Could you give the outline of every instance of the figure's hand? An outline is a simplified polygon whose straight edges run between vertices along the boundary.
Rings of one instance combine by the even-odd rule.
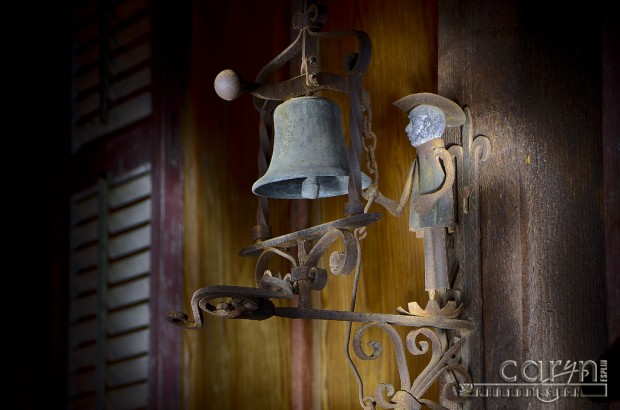
[[[362,192],[362,196],[369,201],[372,197],[373,202],[382,206],[394,216],[399,217],[402,213],[411,193],[413,173],[418,160],[414,160],[411,165],[409,171],[403,190],[400,201],[398,202],[386,197],[375,187],[371,185],[370,190],[374,189],[373,193],[368,190]]]

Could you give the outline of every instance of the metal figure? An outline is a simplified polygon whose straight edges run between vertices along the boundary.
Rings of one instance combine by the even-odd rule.
[[[384,197],[379,191],[366,193],[365,197],[375,196],[375,201],[383,206],[395,216],[400,216],[409,198],[410,206],[409,229],[416,232],[416,237],[424,237],[425,261],[425,288],[430,294],[431,299],[435,299],[437,291],[444,291],[450,289],[446,248],[447,229],[453,229],[455,208],[453,189],[455,178],[454,163],[451,154],[447,151],[442,136],[446,127],[461,126],[465,121],[465,115],[462,109],[454,102],[438,95],[429,93],[421,93],[407,96],[393,103],[407,113],[410,121],[405,130],[412,145],[416,150],[416,158],[412,163],[400,202]]]

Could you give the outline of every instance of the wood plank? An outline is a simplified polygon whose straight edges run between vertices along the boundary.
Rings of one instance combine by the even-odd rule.
[[[201,23],[194,28],[197,52],[193,61],[190,87],[193,115],[190,120],[189,141],[184,152],[188,162],[185,182],[187,201],[185,295],[187,302],[198,287],[215,284],[254,286],[251,275],[256,260],[236,258],[236,251],[250,243],[249,230],[255,223],[255,200],[249,188],[256,179],[257,125],[258,117],[245,96],[229,104],[198,90],[210,89],[214,76],[225,67],[238,68],[246,78],[253,78],[261,67],[288,45],[290,18],[265,14],[258,2],[228,2],[226,8],[196,6],[193,15]],[[382,177],[380,189],[391,198],[400,197],[408,168],[415,155],[405,136],[406,116],[391,103],[409,93],[436,90],[436,18],[433,2],[326,1],[329,15],[325,30],[359,28],[370,33],[375,53],[365,82],[373,100],[373,129],[379,137],[377,156]],[[214,320],[209,317],[204,321],[208,338],[187,332],[183,334],[188,368],[187,378],[196,382],[187,387],[191,408],[202,408],[215,400],[226,408],[245,407],[250,403],[257,408],[291,408],[290,386],[289,321],[277,319],[256,323]],[[364,266],[358,310],[390,312],[412,300],[424,301],[422,242],[408,231],[406,215],[399,219],[386,215],[369,230],[369,236],[364,242]],[[315,404],[324,408],[359,409],[356,383],[343,355],[345,323],[319,323],[315,333],[319,343],[313,355],[317,363],[314,375],[319,394]],[[280,44],[244,48],[243,53],[204,40],[217,33],[231,43],[252,32],[243,30],[244,23],[258,17],[273,31],[269,38],[280,40]],[[330,276],[327,288],[317,296],[323,308],[348,309],[352,278]],[[372,390],[377,382],[398,382],[395,362],[386,350],[380,362],[362,363],[367,389]],[[351,42],[339,45],[337,40],[325,40],[321,62],[324,70],[341,72],[343,57],[356,46]],[[312,202],[313,224],[341,218],[344,198],[332,198]],[[274,236],[288,233],[289,201],[270,201]],[[414,357],[410,366],[413,374],[425,365],[424,360]],[[248,376],[257,370],[270,374],[269,382]],[[256,343],[252,347],[247,342],[248,333]],[[201,362],[213,363],[210,368],[199,366]],[[222,66],[213,67],[212,61],[222,61]],[[269,357],[268,361],[257,361],[256,357]],[[243,136],[241,141],[227,136]]]
[[[439,93],[471,108],[475,133],[490,137],[492,151],[488,162],[481,165],[482,300],[484,352],[478,352],[483,371],[474,375],[474,382],[500,382],[499,369],[506,359],[522,363],[526,360],[596,360],[605,348],[604,303],[601,294],[604,288],[602,222],[598,197],[601,191],[601,154],[600,17],[596,6],[569,10],[557,19],[557,8],[547,3],[440,0],[439,5]],[[487,408],[500,409],[524,408],[539,405],[535,399],[495,398],[486,401]],[[572,398],[557,404],[563,408],[599,408],[587,399]],[[570,35],[576,26],[580,26],[580,36]]]
[[[372,40],[373,55],[364,83],[372,102],[372,129],[377,137],[376,157],[380,175],[379,188],[385,196],[398,200],[404,187],[407,173],[416,154],[404,131],[408,121],[406,114],[392,105],[394,101],[411,93],[436,91],[436,2],[410,1],[384,2],[378,1],[352,2],[326,1],[329,15],[324,31],[353,27],[367,32]],[[394,217],[378,205],[372,205],[369,211],[383,213],[382,219],[368,228],[368,237],[362,241],[363,256],[356,311],[394,313],[397,307],[414,300],[423,305],[428,298],[424,289],[424,268],[423,241],[408,230],[408,205],[400,218]],[[318,378],[321,382],[322,408],[356,409],[360,407],[358,399],[358,384],[344,357],[346,323],[318,323],[320,330],[320,355],[322,362]],[[389,383],[399,390],[400,381],[391,341],[384,332],[371,330],[364,340],[378,340],[383,346],[384,352],[380,359],[373,361],[363,361],[351,354],[364,383],[364,396],[372,395],[379,383]],[[348,310],[351,304],[352,277],[336,277],[332,275],[321,295],[321,308]],[[335,42],[331,40],[321,47],[322,70],[342,72],[342,58],[356,47],[353,41]],[[319,202],[312,223],[342,218],[346,197],[339,197],[332,200]],[[410,376],[413,381],[427,363],[428,358],[407,354]],[[343,108],[343,122],[348,131],[348,106],[343,96],[333,93],[328,96],[339,102]],[[437,400],[437,385],[425,397]],[[410,329],[397,328],[402,340]],[[366,159],[361,158],[362,171],[368,173],[365,167]],[[340,250],[341,246],[335,246],[332,250]],[[359,327],[354,324],[353,333]]]
[[[605,229],[605,264],[607,279],[607,305],[608,339],[610,345],[620,338],[620,254],[617,250],[620,239],[620,178],[620,146],[617,139],[620,134],[620,118],[617,114],[620,110],[620,30],[613,18],[613,13],[604,13],[603,34],[603,149],[604,184]]]
[[[220,99],[212,90],[214,78],[220,70],[230,66],[240,70],[246,78],[253,79],[261,68],[289,44],[289,0],[272,1],[267,8],[262,2],[234,0],[223,3],[194,3],[192,10],[192,57],[187,91],[191,107],[187,125],[188,140],[183,145],[183,160],[186,165],[183,177],[185,201],[183,292],[185,302],[173,309],[188,311],[190,297],[197,288],[217,284],[255,286],[253,276],[255,258],[238,257],[238,251],[251,243],[251,229],[256,223],[256,198],[249,189],[257,177],[258,117],[248,95],[230,103]],[[185,377],[193,382],[186,384],[184,390],[190,409],[208,408],[215,402],[219,408],[242,408],[267,409],[290,408],[290,321],[275,318],[260,322],[221,320],[209,316],[205,321],[205,330],[198,332],[180,332],[183,339]],[[288,205],[283,201],[272,205],[274,234],[285,234],[288,229]],[[260,44],[246,44],[244,39],[256,37],[256,20],[266,30]],[[266,379],[257,374],[269,374]],[[206,367],[198,363],[210,363]]]

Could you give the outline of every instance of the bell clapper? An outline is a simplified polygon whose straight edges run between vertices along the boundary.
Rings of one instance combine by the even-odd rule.
[[[308,199],[318,199],[319,195],[320,186],[317,180],[317,177],[311,176],[306,177],[302,184],[302,197]]]

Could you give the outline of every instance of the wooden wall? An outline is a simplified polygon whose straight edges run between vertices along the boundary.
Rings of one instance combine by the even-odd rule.
[[[193,14],[192,54],[185,127],[185,309],[189,309],[190,296],[198,288],[217,284],[253,286],[253,271],[256,258],[241,258],[236,253],[251,242],[250,228],[255,224],[256,202],[250,187],[257,177],[258,116],[248,95],[230,103],[219,99],[213,91],[213,80],[221,69],[234,68],[251,81],[260,68],[289,44],[290,1],[275,2],[239,1],[195,2]],[[383,193],[393,198],[399,198],[407,171],[415,154],[404,133],[407,117],[391,103],[410,93],[436,90],[436,9],[433,1],[325,1],[330,15],[323,31],[356,28],[368,32],[373,42],[373,59],[364,83],[372,98],[374,119],[373,128],[379,139],[377,151]],[[184,401],[187,409],[222,408],[291,409],[291,351],[291,324],[287,319],[272,318],[263,322],[226,320],[207,317],[203,329],[196,332],[184,331],[183,354]],[[400,219],[385,213],[381,221],[370,227],[368,238],[363,241],[363,271],[357,306],[358,311],[392,313],[412,300],[426,302],[423,281],[422,241],[407,231],[408,215],[406,211]],[[356,383],[343,354],[346,323],[314,322],[310,326],[312,359],[308,362],[313,371],[311,400],[297,408],[359,409]],[[384,355],[374,362],[357,363],[366,383],[365,395],[370,395],[378,382],[399,383],[393,352],[387,339]],[[352,277],[330,277],[326,289],[315,297],[316,307],[344,310],[349,309]],[[308,209],[310,222],[314,224],[343,217],[344,197],[314,201]],[[320,46],[325,71],[341,71],[344,57],[354,43],[328,40]],[[291,201],[270,201],[274,236],[290,232]],[[411,358],[412,373],[419,372],[424,360]],[[379,206],[373,206],[372,211],[384,211]],[[341,96],[326,95],[343,102]],[[342,112],[346,123],[346,105]]]
[[[367,32],[373,42],[373,58],[363,84],[371,95],[373,116],[372,127],[377,136],[377,160],[380,172],[379,187],[384,194],[396,200],[400,198],[406,176],[415,153],[406,136],[407,115],[391,104],[411,92],[436,92],[436,10],[433,2],[381,1],[346,2],[325,1],[330,13],[324,31],[356,28]],[[396,308],[414,300],[426,302],[427,298],[424,289],[423,241],[408,231],[408,208],[400,218],[395,218],[378,205],[372,205],[370,212],[383,212],[383,219],[368,228],[368,237],[362,242],[363,256],[361,277],[356,311],[396,313]],[[356,382],[343,357],[346,324],[334,322],[322,322],[318,324],[321,362],[321,372],[316,380],[321,383],[321,407],[331,409],[358,409]],[[355,360],[365,384],[364,395],[372,395],[378,383],[400,384],[391,345],[386,336],[378,331],[369,333],[373,339],[381,341],[385,350],[381,358],[370,362]],[[349,308],[353,278],[333,277],[321,295],[321,308],[345,310]],[[341,71],[342,59],[352,48],[352,43],[330,45],[327,41],[320,54],[326,71]],[[335,200],[321,200],[313,216],[315,222],[332,220],[343,217],[343,207],[346,197]],[[422,369],[428,358],[411,357],[411,373],[416,374]],[[349,120],[343,110],[344,123]],[[335,99],[341,96],[329,95]]]
[[[254,286],[253,274],[255,258],[240,258],[237,251],[251,243],[251,229],[255,224],[256,202],[251,191],[251,185],[257,176],[258,116],[248,95],[235,102],[226,102],[215,94],[212,82],[222,69],[233,68],[252,81],[260,68],[288,44],[289,1],[285,0],[271,3],[238,1],[194,2],[192,46],[185,154],[186,161],[185,182],[186,221],[185,228],[185,295],[188,307],[193,291],[202,287],[221,284],[243,286]],[[195,332],[184,331],[184,371],[183,376],[185,405],[190,409],[221,408],[244,408],[251,404],[255,408],[277,408],[290,401],[289,387],[290,359],[289,322],[277,318],[263,322],[222,320],[207,316],[203,329]],[[287,212],[285,204],[274,204],[273,213]],[[274,231],[283,232],[280,219],[274,218]]]
[[[490,137],[492,151],[488,162],[481,167],[482,284],[485,382],[500,382],[499,369],[504,360],[515,360],[519,365],[526,360],[597,360],[606,348],[601,121],[601,11],[596,5],[572,10],[564,8],[560,19],[557,6],[524,2],[466,1],[441,0],[439,6],[439,93],[471,108],[475,133]],[[541,405],[536,399],[487,399],[487,408],[518,408]],[[558,407],[583,409],[597,406],[586,399],[560,399]]]

